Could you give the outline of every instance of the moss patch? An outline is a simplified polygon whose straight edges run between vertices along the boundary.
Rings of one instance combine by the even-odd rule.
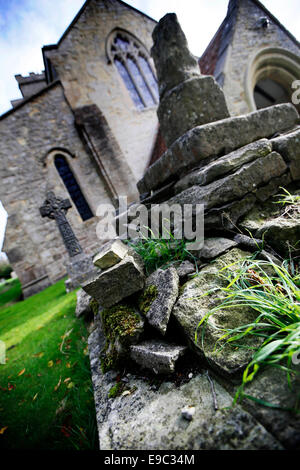
[[[98,302],[94,299],[92,299],[89,305],[90,305],[90,307],[94,316],[96,316],[98,314],[99,306]]]
[[[105,309],[101,313],[102,326],[104,334],[106,338],[106,344],[101,355],[101,366],[103,373],[111,369],[115,369],[119,367],[130,344],[131,344],[132,340],[137,333],[137,329],[141,321],[139,316],[132,307],[125,304],[121,304]],[[115,347],[117,343],[119,347]]]
[[[156,299],[158,295],[158,291],[157,286],[153,285],[149,285],[143,292],[139,299],[139,307],[141,312],[145,315],[146,315],[155,299]]]
[[[124,384],[120,382],[118,382],[111,388],[108,394],[108,398],[115,398],[120,395],[123,391],[124,387]]]

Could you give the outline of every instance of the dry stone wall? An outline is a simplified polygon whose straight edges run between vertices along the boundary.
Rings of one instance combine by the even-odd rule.
[[[299,204],[292,208],[293,212],[289,218],[286,212],[274,215],[274,204],[270,198],[282,184],[299,196],[300,182],[297,170],[300,160],[298,140],[299,116],[293,105],[283,104],[237,118],[228,118],[191,128],[174,142],[160,160],[150,167],[138,186],[148,208],[153,201],[174,204],[204,204],[205,243],[202,249],[189,257],[194,264],[194,271],[173,261],[172,266],[166,264],[145,278],[141,259],[137,265],[130,247],[117,257],[113,256],[115,242],[101,251],[94,261],[99,267],[108,255],[115,265],[103,269],[85,282],[82,288],[99,303],[95,313],[95,329],[88,339],[100,446],[101,450],[156,449],[166,450],[239,449],[300,449],[300,415],[290,412],[298,406],[299,378],[297,365],[291,379],[291,389],[281,371],[265,367],[260,376],[254,367],[250,389],[254,397],[254,403],[249,398],[234,406],[232,400],[243,372],[262,343],[262,337],[251,335],[242,338],[242,347],[224,341],[224,333],[229,329],[247,327],[258,319],[260,309],[244,301],[233,305],[232,297],[223,304],[229,286],[237,277],[241,264],[247,271],[250,285],[259,283],[266,297],[271,286],[287,298],[287,284],[273,286],[269,277],[267,282],[251,269],[254,251],[259,259],[268,260],[268,268],[275,272],[274,265],[281,265],[287,247],[280,242],[289,243],[289,261],[299,238],[300,217]],[[158,25],[153,35],[158,38],[160,26],[164,30],[165,23],[176,22],[174,15],[167,15]],[[294,309],[298,293],[296,283],[289,308]],[[183,123],[190,112],[182,99]],[[272,404],[261,409],[263,399]],[[185,65],[183,60],[176,66]]]

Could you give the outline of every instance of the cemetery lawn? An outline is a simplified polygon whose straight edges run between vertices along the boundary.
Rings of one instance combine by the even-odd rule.
[[[97,449],[97,435],[94,404],[87,346],[87,331],[84,320],[75,318],[76,292],[66,294],[63,280],[24,301],[5,307],[0,307],[0,340],[4,341],[6,346],[6,364],[0,364],[0,449]]]

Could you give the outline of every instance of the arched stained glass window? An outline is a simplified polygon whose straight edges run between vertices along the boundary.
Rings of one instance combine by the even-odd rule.
[[[83,221],[87,220],[93,217],[93,214],[82,192],[64,155],[56,154],[54,160],[55,165],[59,174],[62,179],[65,186],[69,193],[71,198],[75,205]]]
[[[158,102],[158,88],[156,78],[149,59],[149,54],[143,45],[135,38],[125,31],[117,30],[112,33],[109,39],[107,52],[110,62],[113,62],[118,70],[126,86],[135,105],[139,109],[155,106]]]

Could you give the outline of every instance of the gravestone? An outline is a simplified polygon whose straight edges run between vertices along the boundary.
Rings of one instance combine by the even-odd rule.
[[[69,278],[65,283],[67,292],[72,290],[81,285],[82,282],[95,270],[91,259],[84,253],[80,244],[73,231],[71,226],[66,217],[66,213],[72,206],[70,200],[56,197],[53,191],[49,191],[44,203],[40,208],[40,213],[42,217],[46,217],[55,220],[70,258],[69,262],[66,263],[66,267],[69,277]]]

